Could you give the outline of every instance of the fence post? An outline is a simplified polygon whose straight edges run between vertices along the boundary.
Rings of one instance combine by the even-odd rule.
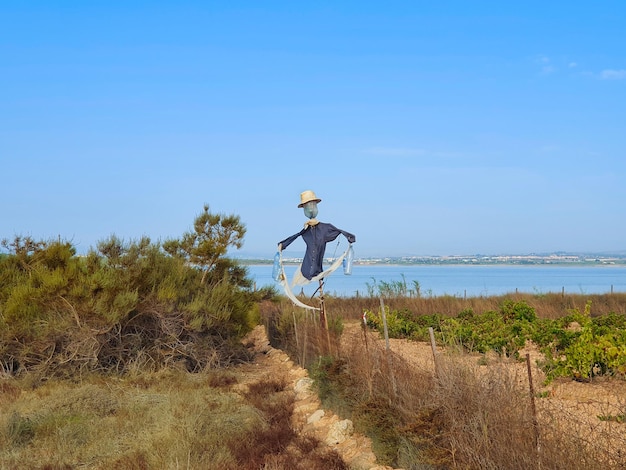
[[[296,351],[298,351],[298,355],[299,357],[300,347],[298,338],[297,323],[295,313],[296,312],[292,310],[292,313],[294,325],[294,332],[296,344]],[[300,365],[303,367],[305,366],[301,363]]]
[[[529,381],[529,387],[532,417],[534,433],[534,445],[537,451],[539,451],[539,430],[536,410],[535,401],[535,395],[532,377],[530,354],[526,353],[526,359],[527,369]]]
[[[380,299],[381,311],[383,322],[384,333],[386,345],[386,353],[389,370],[391,379],[394,398],[397,397],[397,386],[393,369],[392,359],[391,354],[387,323],[386,314],[383,298],[381,296]]]
[[[437,377],[438,375],[438,354],[436,346],[436,344],[434,336],[434,331],[432,327],[429,327],[429,333],[431,345],[432,353],[433,353],[434,367],[435,376]]]
[[[369,352],[367,337],[367,325],[366,312],[364,312],[362,316],[362,324],[361,324],[363,331],[364,335],[364,339],[365,343],[366,351]]]
[[[388,328],[387,324],[386,313],[383,299],[381,296],[380,301],[381,309],[381,313],[383,321],[383,327],[385,340],[386,348],[387,352],[390,348],[390,345],[388,332]]]

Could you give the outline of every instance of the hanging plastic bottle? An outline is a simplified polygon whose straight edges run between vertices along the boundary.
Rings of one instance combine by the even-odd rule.
[[[280,257],[280,253],[278,252],[277,252],[274,257],[273,269],[272,274],[272,278],[277,282],[279,282],[281,277]]]
[[[351,275],[352,273],[352,264],[354,256],[354,253],[352,245],[350,245],[347,253],[343,260],[343,269],[344,275]]]

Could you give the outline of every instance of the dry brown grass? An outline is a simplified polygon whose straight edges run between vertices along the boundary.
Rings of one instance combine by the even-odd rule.
[[[2,380],[0,388],[0,468],[31,469],[68,469],[73,468],[139,470],[172,468],[220,470],[239,469],[348,469],[340,457],[314,440],[297,436],[290,422],[295,393],[285,389],[286,383],[282,377],[264,377],[246,385],[247,375],[235,368],[224,371],[210,371],[198,374],[169,370],[123,378],[95,376],[83,379],[79,383],[54,380],[34,389],[15,379]]]
[[[365,387],[360,387],[360,392],[343,392],[363,398],[354,409],[358,415],[364,406],[378,408],[369,412],[368,420],[379,415],[384,417],[365,424],[378,433],[383,428],[395,439],[385,438],[397,450],[387,462],[406,468],[422,468],[417,463],[463,469],[626,469],[626,424],[599,420],[596,407],[582,412],[580,405],[567,408],[558,400],[539,400],[538,426],[534,427],[527,380],[512,368],[502,366],[497,362],[488,367],[479,366],[477,360],[468,360],[457,353],[439,356],[437,375],[416,368],[394,353],[384,350],[380,342],[370,341],[367,348],[354,343],[341,351],[345,371],[352,376],[349,383],[353,387],[361,382],[354,375],[359,374]]]
[[[421,367],[392,351],[387,351],[379,335],[375,332],[340,335],[342,325],[340,319],[360,320],[364,309],[377,310],[381,305],[379,299],[325,299],[331,327],[331,352],[333,357],[328,357],[324,336],[314,318],[308,318],[286,303],[274,309],[274,318],[266,316],[275,341],[311,370],[325,406],[354,421],[356,430],[372,438],[373,449],[381,463],[409,469],[440,468],[467,469],[552,469],[593,470],[626,468],[626,424],[615,419],[599,419],[600,414],[606,417],[625,416],[624,401],[606,405],[606,411],[598,411],[598,402],[584,410],[584,402],[565,406],[563,401],[536,395],[537,415],[533,415],[527,376],[519,373],[519,365],[509,366],[506,358],[495,360],[487,366],[484,360],[455,351],[439,357],[436,374],[431,361],[430,368]],[[386,300],[395,309],[408,308],[412,311],[427,314],[437,313],[454,316],[470,307],[477,313],[498,309],[504,299],[525,300],[542,318],[556,318],[568,314],[569,309],[583,310],[587,301],[592,300],[592,314],[624,313],[626,294],[593,296],[521,295],[492,298],[459,299],[454,297]]]

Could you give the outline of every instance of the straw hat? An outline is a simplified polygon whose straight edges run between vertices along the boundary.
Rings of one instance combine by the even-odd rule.
[[[301,200],[300,205],[299,203],[298,208],[302,208],[305,204],[309,202],[314,201],[318,203],[322,200],[318,198],[317,197],[314,192],[310,190],[305,190],[307,191],[302,192],[300,196]]]

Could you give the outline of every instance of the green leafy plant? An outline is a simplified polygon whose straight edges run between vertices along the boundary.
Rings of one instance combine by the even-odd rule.
[[[573,321],[577,324],[579,331],[567,331],[561,330],[560,335],[561,341],[553,343],[551,347],[545,346],[542,350],[546,357],[544,367],[548,380],[561,376],[570,376],[576,379],[587,381],[598,375],[613,375],[626,376],[626,329],[621,329],[622,321],[610,314],[604,317],[591,318],[591,302],[587,301],[583,313],[574,308],[566,318],[562,326],[566,329]],[[607,325],[618,325],[608,329]]]
[[[456,317],[445,317],[441,315],[415,315],[409,309],[395,310],[386,308],[386,318],[389,337],[429,340],[428,330],[431,326],[442,345],[461,347],[468,351],[483,353],[490,351],[516,357],[529,340],[535,342],[547,359],[541,363],[548,380],[561,376],[568,376],[581,380],[587,380],[598,375],[611,375],[626,376],[626,333],[624,316],[612,313],[598,317],[591,317],[591,301],[587,302],[584,311],[572,309],[560,319],[539,319],[534,308],[524,301],[505,299],[498,310],[490,310],[477,315],[471,308],[462,309]],[[366,309],[365,313],[368,326],[383,332],[383,323],[381,311],[373,312]]]

